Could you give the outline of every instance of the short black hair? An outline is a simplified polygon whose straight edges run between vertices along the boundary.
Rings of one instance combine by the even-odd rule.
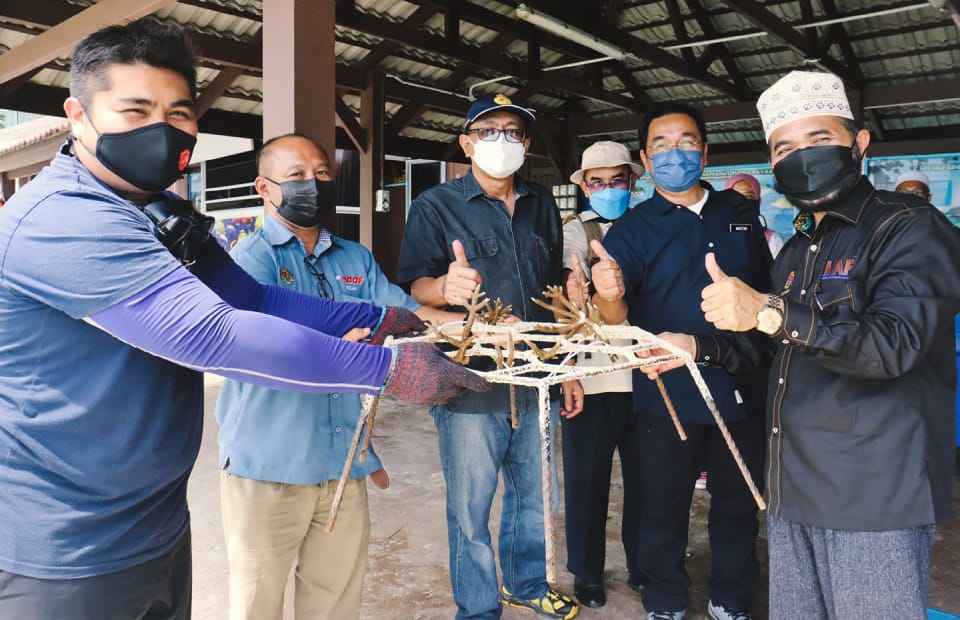
[[[706,124],[701,110],[692,106],[680,103],[666,103],[653,108],[645,114],[638,129],[639,151],[645,151],[647,143],[649,128],[652,122],[657,119],[668,115],[677,114],[687,115],[693,119],[700,135],[700,139],[703,144],[707,144],[707,139]]]
[[[196,99],[196,68],[198,57],[189,35],[179,26],[161,23],[148,17],[123,25],[110,26],[90,34],[77,45],[73,52],[70,73],[70,95],[78,99],[83,106],[87,106],[95,92],[109,88],[106,66],[110,64],[144,64],[173,71],[183,77],[189,87],[191,99]]]
[[[329,159],[330,156],[326,149],[313,138],[300,132],[291,132],[285,134],[279,135],[271,138],[264,142],[257,151],[255,158],[255,163],[258,175],[262,175],[263,171],[261,168],[262,162],[278,141],[285,139],[294,137],[301,138],[310,142],[314,145]]]

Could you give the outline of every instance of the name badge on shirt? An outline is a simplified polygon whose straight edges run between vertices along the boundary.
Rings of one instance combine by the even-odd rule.
[[[736,232],[748,232],[752,231],[752,223],[729,223],[729,232],[733,233]]]

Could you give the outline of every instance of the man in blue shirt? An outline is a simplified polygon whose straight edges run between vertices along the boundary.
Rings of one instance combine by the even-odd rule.
[[[157,212],[175,202],[163,192],[187,167],[196,139],[196,59],[186,35],[180,28],[144,21],[97,30],[76,47],[71,64],[71,96],[64,105],[73,136],[45,170],[12,197],[0,212],[0,601],[4,617],[38,620],[126,618],[181,619],[190,618],[191,558],[186,486],[199,447],[202,425],[202,370],[273,387],[308,392],[392,393],[427,405],[450,397],[449,384],[482,387],[434,348],[369,346],[339,339],[353,327],[372,329],[371,343],[420,324],[407,310],[328,301],[258,284],[243,273],[204,231],[201,217],[192,211],[158,219]]]
[[[702,367],[702,374],[729,429],[756,481],[762,462],[764,380],[771,349],[760,335],[725,335],[705,320],[699,306],[701,290],[712,280],[703,266],[706,253],[713,252],[724,267],[762,290],[768,290],[770,257],[758,218],[742,215],[743,196],[733,191],[714,192],[699,182],[707,154],[705,122],[700,111],[683,105],[669,105],[648,113],[640,126],[641,161],[652,174],[657,192],[614,223],[602,243],[592,242],[601,261],[592,267],[595,299],[605,323],[618,323],[628,318],[630,324],[658,334],[689,352]],[[656,385],[639,370],[634,371],[634,401],[642,493],[638,530],[637,573],[630,582],[642,586],[641,595],[650,619],[677,620],[685,615],[690,581],[684,567],[692,492],[702,463],[706,465],[711,502],[708,526],[713,557],[708,612],[710,620],[748,620],[759,571],[755,543],[758,532],[757,507],[713,419],[688,372],[673,372],[662,378],[689,439],[681,442]],[[740,368],[728,362],[732,351],[743,351]]]
[[[365,477],[372,474],[380,486],[388,482],[373,449],[362,463],[358,452],[340,507],[342,516],[331,534],[324,529],[361,408],[359,396],[353,393],[309,394],[275,390],[229,379],[223,383],[217,405],[217,419],[220,424],[221,506],[230,571],[230,617],[235,620],[279,617],[282,613],[284,589],[292,562],[297,558],[295,611],[297,618],[359,618],[369,530]],[[268,140],[258,152],[256,190],[264,200],[264,226],[240,242],[231,253],[236,262],[258,281],[321,297],[403,307],[421,313],[425,319],[456,320],[464,316],[421,307],[382,274],[369,250],[360,244],[333,236],[320,224],[335,212],[331,162],[327,153],[308,136],[289,134]]]
[[[533,303],[548,285],[561,284],[562,225],[554,199],[546,188],[515,178],[529,147],[528,125],[535,119],[531,111],[500,94],[480,98],[470,106],[459,144],[471,161],[471,171],[465,176],[431,188],[411,202],[398,269],[398,281],[411,283],[411,295],[422,304],[440,308],[464,306],[480,282],[489,299],[500,298],[523,321],[553,321],[551,312]],[[465,397],[431,410],[438,429],[441,461],[445,479],[451,581],[459,618],[490,619],[501,617],[501,602],[555,618],[572,618],[580,610],[573,600],[551,589],[546,578],[537,392],[517,387],[518,428],[511,428],[510,390],[501,383],[479,398]],[[488,522],[501,470],[505,486],[499,540],[503,587],[499,588]],[[572,417],[582,409],[582,389],[577,381],[564,384],[565,400],[561,414]]]

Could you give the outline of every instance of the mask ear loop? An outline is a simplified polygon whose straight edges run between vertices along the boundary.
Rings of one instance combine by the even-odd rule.
[[[72,141],[80,144],[81,147],[90,155],[96,159],[99,159],[94,151],[89,148],[78,136],[72,134]],[[85,117],[97,135],[98,141],[102,134],[92,121],[92,117],[83,105],[81,103],[81,108],[84,113]]]

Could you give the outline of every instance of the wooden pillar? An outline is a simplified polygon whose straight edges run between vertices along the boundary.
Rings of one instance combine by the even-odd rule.
[[[335,3],[331,0],[270,0],[263,3],[263,140],[296,131],[313,138],[325,148],[332,159],[335,154]]]
[[[365,148],[360,151],[360,207],[359,242],[375,252],[373,232],[375,215],[375,199],[377,190],[383,189],[384,143],[383,137],[384,129],[384,75],[380,72],[375,70],[367,73],[367,83],[361,94],[361,125],[365,132]]]

